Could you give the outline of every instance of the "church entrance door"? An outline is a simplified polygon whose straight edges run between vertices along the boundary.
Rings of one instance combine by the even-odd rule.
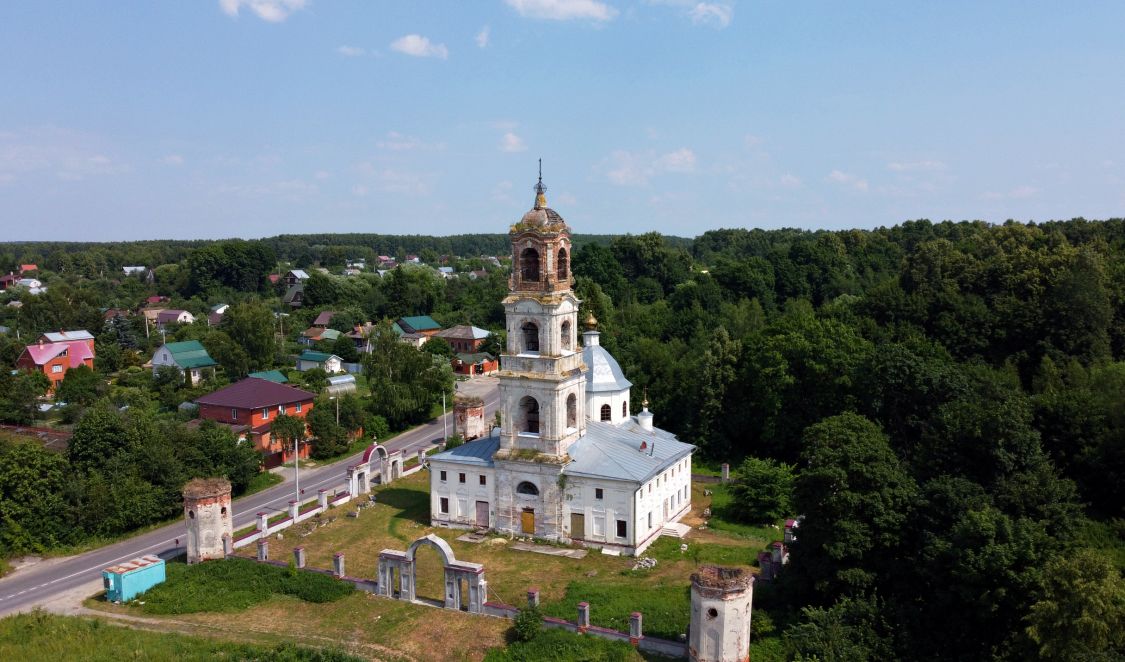
[[[489,525],[489,503],[485,501],[476,501],[476,525],[482,527],[487,528]]]
[[[570,534],[572,538],[586,539],[585,531],[584,514],[580,513],[571,513],[571,529]]]
[[[522,511],[521,518],[521,531],[526,534],[534,535],[535,531],[535,514],[533,509],[526,509]]]

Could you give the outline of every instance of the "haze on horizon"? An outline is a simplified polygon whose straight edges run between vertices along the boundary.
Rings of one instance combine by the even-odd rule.
[[[356,232],[439,235],[502,231],[532,203],[537,159],[542,157],[549,201],[579,233],[661,232],[690,237],[718,227],[870,228],[916,218],[992,221],[1125,216],[1125,49],[1120,40],[1125,4],[1107,1],[1064,5],[1036,2],[852,3],[721,0],[497,0],[486,3],[381,3],[315,0],[204,0],[176,3],[13,2],[0,4],[2,102],[0,106],[0,240],[97,240],[259,237],[285,233]]]

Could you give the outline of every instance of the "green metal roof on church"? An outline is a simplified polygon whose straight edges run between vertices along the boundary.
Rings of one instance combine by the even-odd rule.
[[[276,383],[283,384],[288,382],[288,378],[279,370],[268,370],[270,371],[265,371],[249,373],[248,377],[263,379]]]
[[[404,328],[404,331],[411,332],[419,332],[440,329],[441,325],[427,315],[415,316],[403,317],[398,320],[400,324],[405,324],[408,328]]]
[[[173,359],[178,366],[183,369],[207,367],[218,365],[209,355],[203,345],[197,340],[168,343],[164,346],[171,354]]]

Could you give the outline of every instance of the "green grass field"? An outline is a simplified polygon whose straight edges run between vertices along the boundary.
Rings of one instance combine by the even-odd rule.
[[[123,660],[196,662],[209,662],[213,660],[230,660],[270,662],[359,662],[363,659],[329,649],[306,648],[285,644],[270,646],[235,643],[207,638],[140,630],[108,624],[104,620],[51,615],[43,611],[13,616],[0,620],[0,658],[8,662],[29,662],[81,660],[85,662],[119,662]]]

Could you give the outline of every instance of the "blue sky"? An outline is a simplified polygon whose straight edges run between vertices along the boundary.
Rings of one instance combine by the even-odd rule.
[[[174,2],[60,2],[9,0],[0,4],[0,235],[8,240],[254,237],[303,232],[455,233],[502,232],[532,203],[537,158],[543,157],[549,201],[577,232],[660,232],[690,236],[718,227],[869,228],[915,218],[1000,220],[1125,216],[1125,2],[816,2],[724,0],[485,0],[437,2],[377,2],[373,0],[186,0]]]

